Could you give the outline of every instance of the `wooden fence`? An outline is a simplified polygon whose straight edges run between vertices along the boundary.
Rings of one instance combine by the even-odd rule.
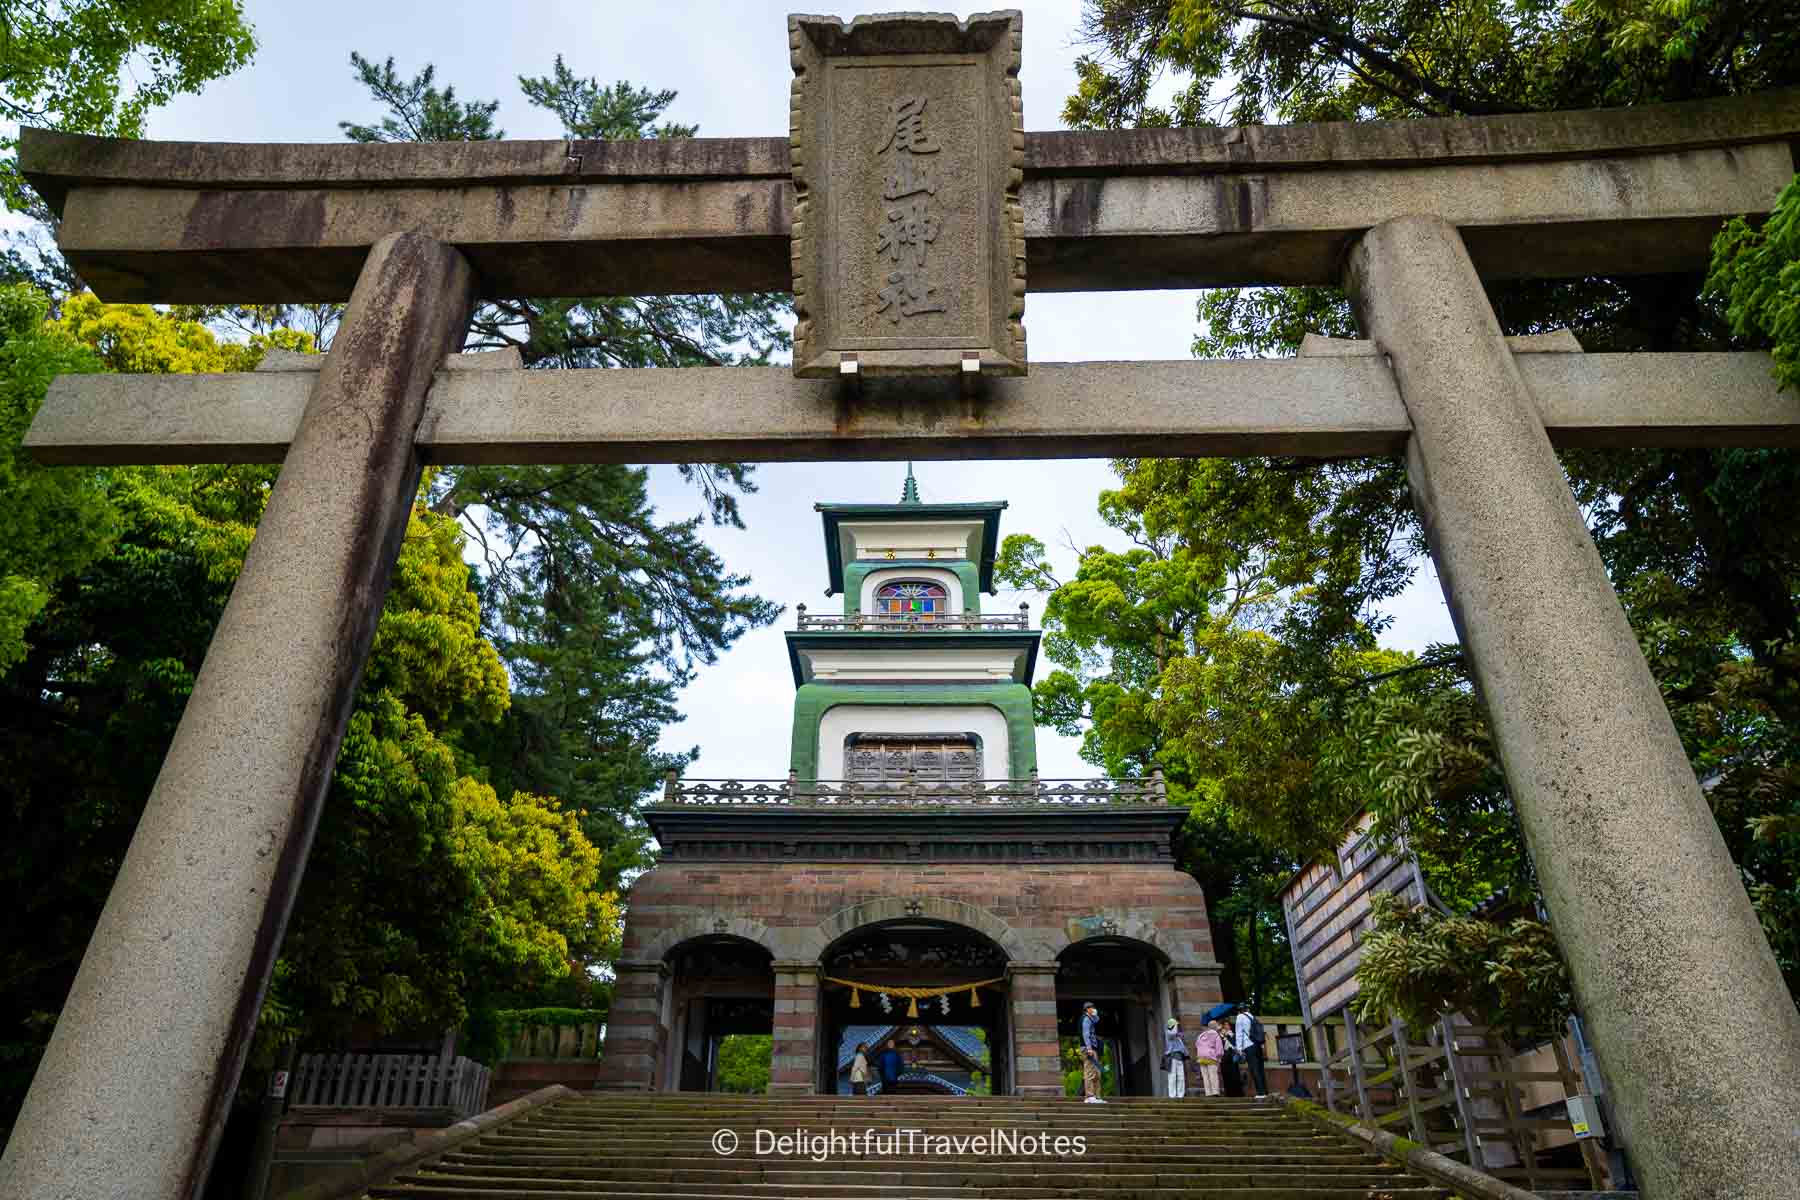
[[[489,1069],[473,1060],[426,1055],[373,1054],[305,1054],[301,1055],[290,1090],[290,1103],[301,1106],[360,1108],[449,1108],[460,1119],[484,1111],[490,1079]]]

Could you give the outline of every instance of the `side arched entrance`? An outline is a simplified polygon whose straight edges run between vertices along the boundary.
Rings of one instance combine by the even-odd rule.
[[[775,978],[771,953],[756,942],[740,936],[719,934],[698,936],[673,946],[664,957],[668,975],[671,1045],[663,1064],[662,1089],[698,1092],[757,1092],[766,1087],[768,1047],[773,1030]]]
[[[1057,956],[1056,1007],[1059,1044],[1070,1049],[1078,1048],[1083,1007],[1090,1002],[1096,1006],[1099,1018],[1097,1030],[1102,1045],[1104,1095],[1151,1096],[1162,1094],[1161,1059],[1164,1023],[1171,1015],[1168,990],[1164,985],[1170,963],[1167,954],[1154,944],[1124,936],[1101,935],[1072,942]]]

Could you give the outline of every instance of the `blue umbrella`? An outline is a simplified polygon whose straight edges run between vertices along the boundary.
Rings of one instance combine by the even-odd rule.
[[[1237,1005],[1232,1002],[1222,1002],[1211,1007],[1203,1014],[1201,1019],[1203,1023],[1223,1018],[1229,1015],[1236,1009]]]

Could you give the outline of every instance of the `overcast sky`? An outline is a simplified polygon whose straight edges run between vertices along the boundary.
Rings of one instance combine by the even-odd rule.
[[[560,137],[553,117],[524,103],[517,76],[548,74],[559,52],[576,73],[680,92],[667,118],[697,124],[702,137],[786,135],[790,73],[784,20],[793,5],[755,0],[661,0],[657,3],[435,0],[413,3],[392,0],[247,0],[261,49],[250,67],[152,115],[147,135],[162,139],[234,141],[338,141],[340,120],[370,121],[380,113],[350,76],[351,51],[379,60],[392,55],[404,76],[430,62],[463,99],[501,99],[498,122],[511,138]],[[683,694],[684,723],[669,730],[666,745],[703,750],[695,776],[779,778],[786,773],[793,685],[781,636],[797,602],[819,609],[827,577],[815,500],[891,502],[899,498],[903,464],[768,464],[755,472],[760,490],[743,504],[748,529],[717,531],[711,539],[731,570],[752,576],[756,590],[790,607],[779,626],[748,635]],[[919,464],[918,477],[926,501],[1007,500],[1002,532],[1032,532],[1048,543],[1117,543],[1096,517],[1096,495],[1116,482],[1103,460]],[[1030,295],[1025,313],[1032,358],[1039,361],[1187,358],[1196,328],[1194,292]],[[1079,0],[1025,3],[1022,83],[1027,129],[1059,129],[1061,105],[1073,86]],[[1455,639],[1430,567],[1393,608],[1397,619],[1386,641],[1407,649]],[[698,513],[701,501],[667,467],[652,471],[652,494],[661,513],[673,517]],[[1038,740],[1046,777],[1091,775],[1075,754],[1075,742],[1044,731]],[[1011,611],[1025,598],[1040,614],[1044,597],[1007,593],[984,600],[991,611]],[[1056,557],[1066,573],[1073,557],[1065,550]]]

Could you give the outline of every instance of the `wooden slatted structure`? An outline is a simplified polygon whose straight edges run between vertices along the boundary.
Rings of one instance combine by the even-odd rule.
[[[1373,817],[1365,813],[1353,823],[1336,853],[1315,859],[1294,875],[1281,893],[1301,1004],[1328,1109],[1352,1112],[1361,1120],[1530,1189],[1548,1185],[1601,1187],[1603,1172],[1601,1154],[1590,1142],[1580,1142],[1582,1167],[1541,1167],[1538,1158],[1553,1131],[1569,1131],[1565,1117],[1532,1116],[1525,1089],[1550,1084],[1565,1097],[1582,1092],[1582,1081],[1560,1040],[1553,1041],[1554,1070],[1521,1069],[1521,1053],[1497,1034],[1454,1013],[1437,1022],[1421,1043],[1397,1019],[1380,1026],[1358,1022],[1350,1007],[1359,990],[1355,977],[1375,895],[1391,893],[1441,909],[1404,839],[1384,846],[1372,835]]]

